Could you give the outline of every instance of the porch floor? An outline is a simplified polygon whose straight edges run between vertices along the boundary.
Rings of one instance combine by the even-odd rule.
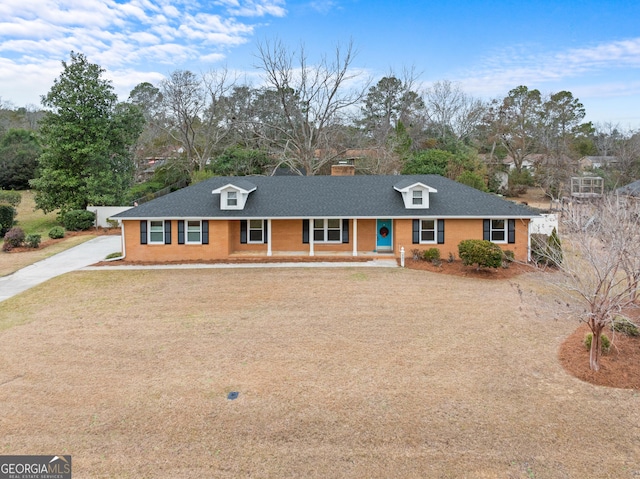
[[[378,258],[381,259],[395,259],[394,252],[359,251],[356,257],[352,251],[315,251],[314,256],[310,256],[309,251],[273,251],[271,256],[267,256],[267,251],[236,251],[229,254],[229,258],[239,258],[237,259],[254,257],[265,258],[292,258],[296,257],[308,259],[316,257],[323,258],[352,258],[357,260],[357,258],[372,259]]]

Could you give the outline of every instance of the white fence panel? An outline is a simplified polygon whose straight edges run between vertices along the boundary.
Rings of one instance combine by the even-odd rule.
[[[88,206],[87,210],[95,213],[96,217],[96,227],[108,227],[112,226],[107,222],[107,219],[114,215],[132,208],[131,206],[123,206],[119,207],[115,206]]]
[[[558,218],[557,214],[542,214],[540,218],[534,218],[531,220],[530,229],[531,234],[539,234],[550,235],[555,227],[558,232]]]

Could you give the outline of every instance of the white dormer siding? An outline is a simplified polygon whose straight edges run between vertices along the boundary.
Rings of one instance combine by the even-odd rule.
[[[406,209],[429,209],[429,193],[437,193],[437,190],[421,182],[411,183],[405,181],[395,185],[394,189],[401,193]]]
[[[250,193],[256,190],[256,186],[249,182],[244,180],[241,180],[236,183],[231,183],[212,191],[212,194],[220,194],[220,210],[243,210]]]

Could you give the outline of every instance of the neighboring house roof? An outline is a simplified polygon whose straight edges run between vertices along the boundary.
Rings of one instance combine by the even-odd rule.
[[[638,181],[633,182],[622,187],[615,189],[616,193],[620,195],[635,196],[640,196],[640,180],[636,180]]]
[[[604,166],[608,166],[619,162],[619,158],[615,156],[584,156],[578,161],[582,168],[599,168]]]
[[[478,190],[437,175],[401,175],[381,176],[358,175],[341,177],[331,176],[215,177],[140,205],[113,217],[123,219],[174,218],[213,218],[217,219],[276,218],[348,218],[453,217],[467,218],[474,217],[488,217],[531,218],[539,215],[533,209]],[[220,194],[211,193],[229,184],[246,185],[246,181],[257,187],[249,195],[244,208],[236,210],[221,209]],[[406,208],[401,193],[395,189],[417,183],[427,185],[438,192],[430,192],[429,208]]]

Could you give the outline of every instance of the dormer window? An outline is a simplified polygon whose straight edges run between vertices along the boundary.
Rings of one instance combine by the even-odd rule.
[[[416,182],[412,179],[405,179],[394,185],[394,189],[402,194],[402,198],[406,209],[429,209],[429,197],[430,193],[437,193],[437,190],[421,182]]]
[[[246,180],[240,179],[236,179],[234,182],[213,190],[212,194],[220,194],[220,210],[243,210],[250,194],[257,189],[256,185]]]

